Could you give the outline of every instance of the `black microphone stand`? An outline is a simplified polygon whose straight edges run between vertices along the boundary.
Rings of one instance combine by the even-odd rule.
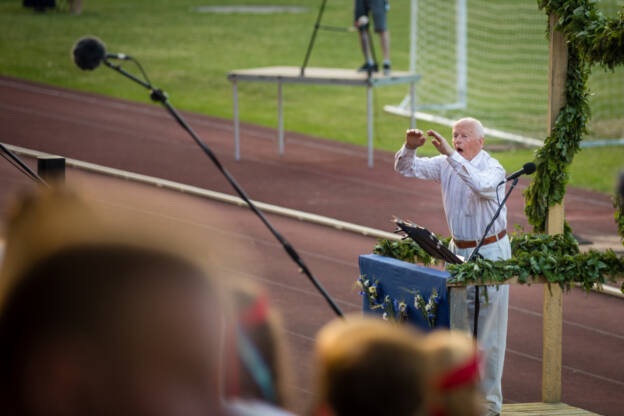
[[[475,258],[478,254],[479,249],[481,248],[488,233],[494,222],[499,216],[503,206],[518,182],[518,177],[515,177],[509,189],[490,222],[487,226],[483,235],[477,246],[473,251],[467,261],[468,263]],[[479,293],[479,287],[477,284],[475,287],[475,306],[473,326],[473,335],[476,340],[478,333],[478,321],[480,304]]]
[[[169,102],[166,93],[159,89],[154,87],[149,83],[137,78],[123,69],[118,65],[111,64],[108,60],[103,59],[104,64],[146,88],[150,91],[150,97],[153,101],[161,103],[175,119],[183,129],[187,131],[192,138],[212,161],[225,177],[241,198],[247,203],[249,207],[261,220],[280,243],[291,258],[300,268],[325,299],[337,315],[342,317],[343,313],[323,287],[315,278],[293,247],[278,233],[260,211],[253,203],[231,175],[222,165],[215,155],[211,150],[195,133]]]
[[[6,154],[10,159],[19,166],[15,166],[24,173],[24,174],[40,184],[45,186],[49,186],[48,183],[29,167],[10,150],[0,143],[0,150]]]
[[[323,0],[319,9],[319,12],[317,16],[316,22],[314,26],[314,29],[311,36],[303,63],[300,70],[300,76],[303,77],[307,64],[315,39],[317,32],[320,27],[320,24],[327,0]]]

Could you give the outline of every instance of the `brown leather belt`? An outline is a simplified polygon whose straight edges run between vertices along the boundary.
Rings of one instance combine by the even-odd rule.
[[[470,248],[474,248],[478,246],[478,241],[462,240],[457,240],[453,237],[453,241],[456,247],[462,249]],[[499,234],[490,236],[484,239],[483,245],[491,244],[503,238],[506,234],[506,230],[502,230]]]

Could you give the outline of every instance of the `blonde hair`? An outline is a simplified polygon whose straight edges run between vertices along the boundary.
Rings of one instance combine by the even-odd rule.
[[[135,215],[120,211],[105,212],[99,207],[90,203],[78,191],[65,187],[40,188],[20,196],[10,208],[6,220],[6,243],[4,257],[0,274],[0,306],[15,283],[15,279],[23,273],[25,268],[59,251],[69,247],[99,244],[120,244],[165,252],[183,258],[187,261],[207,270],[211,276],[217,276],[214,266],[205,258],[212,248],[200,247],[189,244],[183,235],[167,230],[161,229],[140,215]]]
[[[233,327],[228,332],[231,337],[236,338],[236,332],[234,326],[239,325],[249,341],[256,350],[267,369],[270,375],[274,397],[270,398],[264,396],[263,386],[259,385],[254,368],[250,368],[251,363],[246,362],[238,353],[236,345],[232,346],[229,357],[224,357],[228,360],[225,374],[227,394],[247,398],[251,397],[261,399],[286,408],[289,403],[292,377],[291,364],[289,358],[289,349],[283,334],[283,328],[281,315],[278,310],[269,304],[266,292],[264,288],[250,280],[235,278],[228,281],[228,287],[232,294],[233,322],[228,323]],[[231,343],[241,342],[241,339],[230,339]],[[247,315],[251,311],[253,315]]]
[[[85,343],[97,349],[98,353],[114,355],[128,350],[120,347],[125,342],[135,342],[143,348],[151,348],[141,340],[141,332],[131,327],[137,297],[146,298],[146,292],[155,294],[153,299],[160,303],[178,289],[186,293],[198,293],[211,309],[210,322],[216,329],[222,318],[224,305],[219,284],[212,274],[182,246],[182,236],[164,235],[154,230],[143,229],[132,219],[103,220],[78,194],[66,189],[54,188],[25,196],[13,211],[8,224],[6,252],[1,272],[0,309],[0,406],[11,415],[11,410],[29,406],[23,399],[28,396],[23,390],[31,384],[30,362],[40,346],[54,343],[49,340]],[[217,374],[216,344],[213,359],[206,363],[206,374]],[[207,397],[216,400],[218,390],[206,392]],[[56,376],[48,372],[49,380]]]
[[[409,327],[397,326],[375,318],[358,316],[348,316],[344,319],[336,319],[321,329],[316,339],[317,375],[316,379],[317,399],[317,410],[327,405],[336,416],[393,414],[398,415],[418,415],[422,410],[424,398],[424,356],[420,347],[421,337]]]
[[[429,334],[425,339],[423,347],[427,357],[427,369],[430,392],[427,406],[430,410],[440,410],[449,416],[480,416],[483,398],[478,388],[478,380],[461,385],[449,390],[440,389],[438,385],[442,377],[472,360],[477,353],[477,345],[474,339],[464,332],[458,331],[448,331],[440,330]]]

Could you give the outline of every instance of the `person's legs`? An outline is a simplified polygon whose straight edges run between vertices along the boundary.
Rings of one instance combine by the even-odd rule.
[[[488,414],[500,414],[502,406],[502,376],[505,356],[508,316],[509,286],[505,285],[487,287],[487,301],[484,297],[485,293],[482,286],[481,296],[478,339],[486,358],[484,373],[481,385],[486,397],[486,402]],[[501,241],[482,247],[479,252],[486,258],[494,260],[501,259],[507,259],[511,257],[511,250],[507,235]]]
[[[370,41],[368,31],[364,30],[359,30],[359,35],[361,47],[366,62],[370,63],[374,62],[372,60],[370,48]]]
[[[385,31],[379,32],[380,39],[383,56],[385,61],[389,62],[390,60],[390,36],[388,31],[387,30]]]
[[[485,397],[488,414],[496,414],[501,412],[502,404],[502,376],[505,356],[508,312],[509,286],[504,284],[499,286],[481,286],[479,291],[480,303],[478,335],[478,343],[484,359],[481,385],[481,389]],[[471,329],[473,329],[473,324],[475,293],[474,287],[468,287],[468,315]],[[485,293],[487,289],[487,301]]]
[[[384,74],[390,74],[390,39],[389,32],[387,28],[386,13],[386,2],[383,0],[371,0],[370,8],[374,21],[375,30],[379,35],[381,48],[383,56],[383,62]]]
[[[498,288],[494,286],[480,286],[479,295],[480,300],[478,326],[478,340],[481,351],[484,355],[484,371],[482,375],[481,389],[485,396],[488,415],[501,413],[502,404],[502,377],[506,346],[508,314],[509,286],[501,284]],[[508,237],[506,236],[498,242],[481,247],[479,252],[483,257],[494,260],[499,259],[506,259],[512,257]],[[467,291],[468,316],[471,332],[474,328],[475,286],[468,286]],[[468,259],[473,249],[457,249],[452,242],[449,248],[456,254]],[[487,289],[487,299],[485,294]]]
[[[384,74],[388,75],[391,71],[390,56],[390,37],[389,33],[387,30],[380,32],[379,31],[381,47],[383,55],[384,60],[383,64],[383,68]]]
[[[361,48],[365,59],[364,64],[357,70],[360,72],[373,72],[377,71],[375,62],[373,62],[371,50],[371,41],[368,30],[369,23],[368,21],[368,17],[370,10],[369,0],[355,0],[354,15],[354,24],[358,29]]]

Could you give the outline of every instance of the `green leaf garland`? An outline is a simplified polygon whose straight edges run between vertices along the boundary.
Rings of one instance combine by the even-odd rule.
[[[458,265],[447,265],[447,269],[452,276],[452,282],[467,284],[479,284],[483,285],[500,283],[514,277],[518,278],[519,283],[529,284],[539,277],[544,277],[549,284],[558,284],[563,288],[570,288],[572,284],[580,284],[585,290],[589,290],[596,284],[600,286],[607,282],[615,282],[615,277],[624,274],[624,260],[610,249],[605,252],[591,250],[585,253],[581,253],[569,229],[563,234],[556,235],[534,234],[513,234],[511,241],[512,259],[497,261],[478,258],[471,262]],[[422,249],[409,238],[404,240],[392,242],[381,239],[375,247],[375,253],[405,261],[421,263],[425,265],[431,265],[431,255],[422,256],[418,254]],[[415,253],[405,258],[400,256],[405,253]],[[383,247],[392,247],[392,250],[379,250]],[[621,289],[624,291],[624,282]],[[418,250],[412,251],[417,246]]]
[[[566,104],[561,110],[550,136],[545,139],[544,146],[537,151],[535,161],[537,168],[535,178],[524,193],[526,200],[525,212],[535,232],[544,232],[549,207],[561,203],[565,194],[565,187],[569,179],[568,170],[574,156],[580,149],[580,143],[586,130],[586,124],[590,117],[590,110],[588,102],[587,80],[592,64],[598,64],[610,70],[624,62],[624,16],[621,10],[616,19],[608,19],[597,8],[594,0],[538,0],[538,6],[549,14],[560,16],[555,29],[564,33],[568,41],[568,60],[566,86]],[[624,238],[624,230],[619,232]]]
[[[621,189],[616,191],[616,193],[613,198],[613,204],[615,209],[614,216],[615,221],[620,235],[623,238],[622,243],[624,246],[624,203],[623,198],[620,193]],[[624,182],[620,186],[624,186]]]

